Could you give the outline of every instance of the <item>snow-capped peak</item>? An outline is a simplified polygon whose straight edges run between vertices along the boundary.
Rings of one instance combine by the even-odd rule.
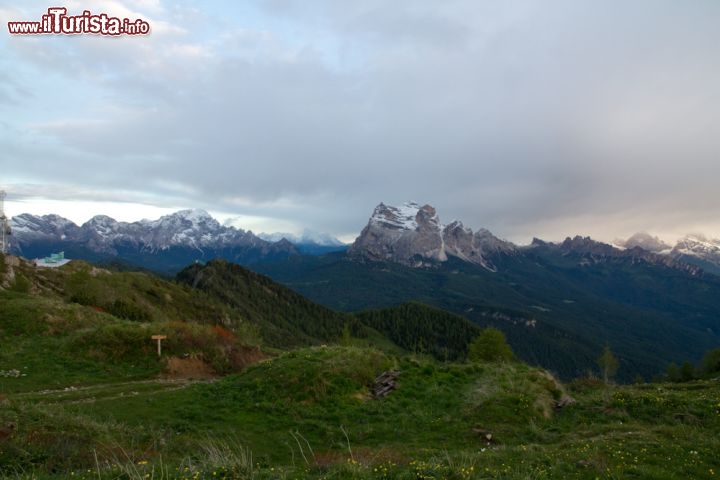
[[[212,228],[217,228],[221,226],[207,211],[200,209],[187,209],[178,211],[169,215],[163,216],[160,220],[166,219],[169,220],[186,222],[196,226],[206,225]]]
[[[720,240],[715,239],[711,239],[699,234],[686,235],[686,236],[679,240],[673,250],[673,252],[696,256],[715,255],[720,254]]]
[[[112,225],[117,223],[117,221],[111,217],[104,215],[96,215],[86,222],[84,225]]]
[[[44,215],[40,216],[25,213],[12,217],[10,221],[12,230],[16,234],[20,233],[37,234],[48,234],[63,233],[69,229],[78,229],[77,225],[71,221],[65,218],[55,214]]]
[[[214,219],[208,212],[202,209],[184,209],[186,210],[181,210],[171,215],[186,219],[191,221],[195,223]]]
[[[216,231],[222,228],[219,222],[212,217],[209,213],[204,210],[198,209],[187,209],[178,211],[168,215],[163,216],[156,220],[148,222],[144,220],[142,223],[153,228],[166,228],[176,230],[199,230]]]
[[[93,231],[102,237],[106,238],[118,232],[120,225],[116,220],[108,216],[102,215],[96,215],[81,226],[84,229]]]
[[[434,208],[428,205],[421,206],[414,202],[406,202],[398,207],[386,205],[382,202],[376,207],[370,220],[371,224],[402,230],[415,230],[419,227],[418,216],[425,216],[424,220],[434,224],[440,227],[439,220]]]

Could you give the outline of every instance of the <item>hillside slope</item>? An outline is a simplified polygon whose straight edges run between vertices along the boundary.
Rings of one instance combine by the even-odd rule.
[[[389,307],[402,302],[417,301],[458,314],[480,326],[494,326],[503,330],[516,353],[526,361],[548,368],[566,378],[578,377],[597,367],[596,361],[607,343],[621,360],[619,377],[629,381],[639,374],[648,378],[663,371],[669,362],[698,361],[705,351],[720,344],[720,278],[654,263],[632,256],[606,256],[570,249],[532,248],[519,255],[497,255],[490,257],[496,272],[452,258],[430,268],[412,268],[392,262],[359,261],[340,254],[333,254],[318,258],[297,258],[285,262],[255,265],[255,269],[285,284],[313,300],[332,308],[349,311]]]
[[[0,295],[3,299],[0,314],[11,325],[23,325],[19,318],[30,319],[18,332],[33,325],[42,325],[42,318],[57,318],[58,325],[68,323],[69,310],[89,319],[76,328],[102,328],[106,321],[123,322],[136,332],[158,330],[160,325],[200,325],[215,329],[240,340],[245,344],[281,349],[351,340],[364,344],[370,344],[396,351],[401,347],[408,347],[402,338],[392,335],[392,325],[386,321],[369,323],[362,317],[334,311],[311,301],[268,278],[223,260],[192,264],[178,274],[176,281],[168,281],[146,272],[110,271],[83,262],[73,261],[59,268],[39,268],[16,257],[9,256],[3,260],[0,256]],[[476,332],[463,318],[454,318],[448,323],[449,314],[438,310],[415,306],[404,310],[403,322],[416,323],[413,337],[422,344],[436,346],[427,352],[447,358],[462,358]],[[396,312],[378,312],[383,319],[396,319]],[[61,330],[56,326],[50,333]],[[422,325],[416,318],[422,317]]]

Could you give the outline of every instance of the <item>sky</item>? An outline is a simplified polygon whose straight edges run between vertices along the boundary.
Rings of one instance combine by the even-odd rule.
[[[525,244],[535,237],[553,241],[578,234],[610,242],[644,230],[671,242],[690,232],[720,238],[720,2],[713,0],[352,0],[258,0],[228,1],[102,0],[53,2],[0,0],[0,187],[7,192],[6,215],[57,213],[79,224],[100,213],[125,221],[153,218],[184,208],[203,208],[220,220],[257,232],[325,231],[349,242],[359,234],[377,203],[398,204],[409,200],[435,206],[444,224],[459,218],[468,228],[486,228],[503,238]],[[39,21],[56,2],[78,16],[83,11],[150,23],[149,35],[10,35],[7,21]]]

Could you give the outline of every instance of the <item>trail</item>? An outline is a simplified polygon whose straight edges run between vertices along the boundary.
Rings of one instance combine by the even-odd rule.
[[[216,379],[204,379],[200,380],[190,379],[146,379],[122,382],[115,382],[76,387],[72,385],[62,389],[53,389],[39,390],[12,394],[11,398],[18,400],[27,400],[36,403],[46,404],[63,403],[68,404],[89,403],[101,400],[112,400],[122,398],[129,398],[141,395],[145,396],[154,395],[166,392],[184,389],[195,384],[212,382]]]

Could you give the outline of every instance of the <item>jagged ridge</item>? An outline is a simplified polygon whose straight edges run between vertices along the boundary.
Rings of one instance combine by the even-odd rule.
[[[69,250],[75,258],[98,260],[118,257],[143,266],[148,261],[151,268],[156,265],[158,270],[178,269],[195,260],[207,260],[217,257],[226,258],[243,264],[267,258],[282,258],[299,254],[296,248],[285,239],[275,242],[266,241],[247,231],[230,226],[223,226],[204,210],[183,210],[154,220],[143,220],[131,223],[118,221],[106,216],[95,216],[81,226],[57,215],[37,216],[29,214],[18,215],[11,220],[14,236],[10,252],[30,258],[47,255],[52,250]]]

